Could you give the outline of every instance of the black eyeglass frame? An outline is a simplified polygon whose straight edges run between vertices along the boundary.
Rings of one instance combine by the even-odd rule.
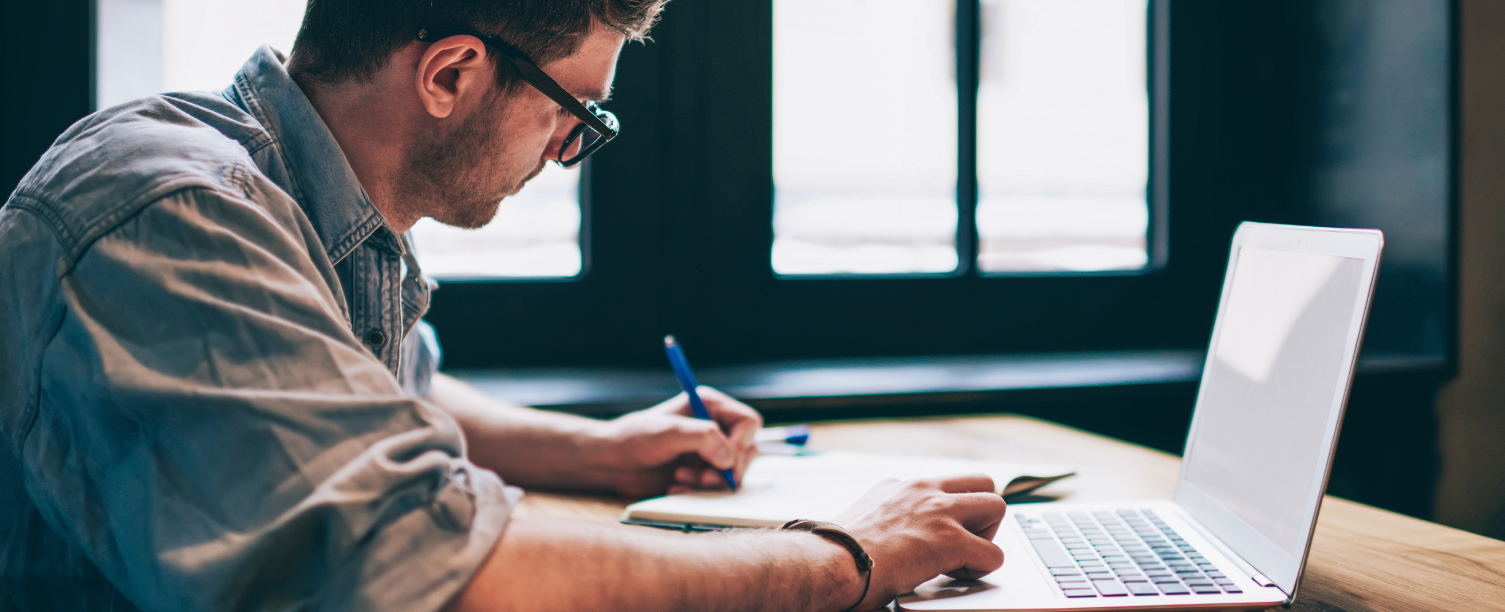
[[[619,124],[614,114],[602,109],[593,102],[582,103],[570,94],[523,53],[497,37],[470,31],[437,31],[422,27],[417,33],[417,40],[430,43],[450,36],[463,35],[473,36],[511,61],[523,80],[558,104],[582,122],[566,138],[560,149],[560,157],[556,160],[564,167],[570,167],[580,162],[619,134]],[[563,159],[563,154],[576,139],[580,138],[587,127],[599,133],[602,137],[584,147],[568,160]]]

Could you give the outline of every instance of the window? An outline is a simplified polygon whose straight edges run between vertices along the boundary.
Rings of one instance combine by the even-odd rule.
[[[96,108],[103,108],[158,92],[223,89],[250,55],[264,43],[284,53],[291,52],[307,0],[98,0]],[[413,227],[413,236],[425,272],[439,279],[567,278],[581,274],[579,169],[566,170],[551,164],[520,193],[504,200],[493,223],[479,230],[459,230],[425,218]]]
[[[775,0],[773,8],[773,155],[775,188],[774,237],[770,262],[778,274],[951,272],[957,269],[957,83],[955,77],[954,20],[952,0]]]
[[[947,273],[959,270],[959,218],[973,213],[968,201],[976,194],[975,220],[977,269],[984,273],[1136,270],[1148,265],[1149,99],[1147,77],[1146,0],[987,0],[974,5],[943,0],[775,0],[773,4],[773,145],[775,192],[773,270],[781,275]]]
[[[989,0],[982,3],[980,76],[977,95],[978,267],[983,272],[1135,270],[1147,266],[1148,182],[1150,141],[1145,0]]]

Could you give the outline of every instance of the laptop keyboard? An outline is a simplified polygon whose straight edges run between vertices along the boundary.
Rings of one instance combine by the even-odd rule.
[[[1072,598],[1187,595],[1192,594],[1242,593],[1241,589],[1197,551],[1150,509],[1113,511],[1025,514],[1015,516],[1032,546],[1044,562],[1064,595]]]

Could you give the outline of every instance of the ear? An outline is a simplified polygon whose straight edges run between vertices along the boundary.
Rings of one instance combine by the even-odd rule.
[[[452,114],[462,99],[482,95],[495,83],[494,69],[488,60],[484,44],[475,36],[457,35],[445,38],[430,44],[420,58],[417,69],[417,90],[421,103],[429,114],[436,118],[445,118]]]

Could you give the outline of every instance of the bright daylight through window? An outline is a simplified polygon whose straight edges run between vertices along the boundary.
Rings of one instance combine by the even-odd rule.
[[[218,91],[229,85],[235,72],[260,44],[267,43],[283,53],[290,51],[301,21],[306,0],[98,0],[97,106],[101,108],[163,91],[205,90]],[[441,279],[571,277],[581,272],[579,169],[562,169],[551,163],[517,195],[504,199],[495,221],[480,230],[459,230],[425,218],[411,230],[424,272]]]
[[[956,270],[958,130],[954,2],[950,0],[774,0],[774,106],[775,238],[771,259],[775,272],[786,275],[932,273]],[[1149,136],[1146,39],[1147,0],[983,0],[980,27],[982,35],[977,105],[978,269],[985,273],[1132,270],[1147,264]],[[840,101],[840,113],[832,113],[829,101]]]

